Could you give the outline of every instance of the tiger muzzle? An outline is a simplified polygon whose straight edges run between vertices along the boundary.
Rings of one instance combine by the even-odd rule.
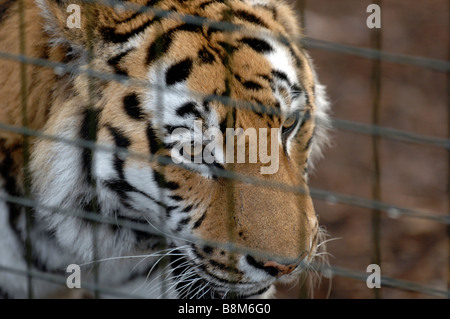
[[[313,244],[317,229],[317,221],[311,199],[308,194],[295,194],[271,188],[241,183],[234,183],[231,195],[229,189],[222,189],[217,192],[218,195],[199,230],[201,237],[207,240],[231,243],[243,248],[246,254],[250,256],[254,266],[263,269],[270,274],[277,277],[291,273],[301,261],[305,259],[314,249]],[[230,197],[232,201],[230,206]]]

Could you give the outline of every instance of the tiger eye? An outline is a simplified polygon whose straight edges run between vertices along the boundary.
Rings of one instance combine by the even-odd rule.
[[[284,120],[283,124],[283,128],[286,129],[290,128],[296,124],[297,120],[297,116],[296,114],[292,114]]]

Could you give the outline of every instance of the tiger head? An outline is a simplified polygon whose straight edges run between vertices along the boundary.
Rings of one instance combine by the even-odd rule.
[[[44,132],[62,137],[92,140],[103,146],[117,147],[128,152],[94,150],[43,140],[36,143],[31,164],[34,190],[41,202],[56,207],[88,208],[93,199],[101,215],[150,225],[162,234],[174,255],[169,263],[177,297],[249,297],[265,293],[276,280],[288,281],[296,277],[313,260],[320,242],[321,232],[307,185],[308,169],[326,141],[328,107],[323,86],[319,84],[309,56],[298,44],[301,34],[291,9],[280,1],[265,0],[193,1],[141,1],[119,2],[114,6],[69,1],[79,5],[82,18],[80,28],[67,28],[67,1],[38,0],[52,47],[73,66],[72,73],[59,74],[69,93],[55,97]],[[101,225],[96,228],[102,239],[99,248],[100,257],[151,250],[145,243],[153,237],[126,228]],[[75,231],[68,230],[81,221],[42,210],[41,217],[51,219],[57,239],[70,244],[72,252],[92,235],[87,230],[80,237],[81,226]],[[89,248],[75,253],[83,260],[93,259]],[[136,10],[128,5],[155,6],[147,10]],[[96,74],[83,72],[88,68]]]

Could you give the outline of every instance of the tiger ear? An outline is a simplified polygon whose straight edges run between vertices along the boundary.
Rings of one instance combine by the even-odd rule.
[[[83,46],[86,44],[85,29],[85,15],[84,17],[85,5],[82,1],[74,0],[35,0],[41,10],[41,14],[44,20],[44,30],[50,35],[52,44],[64,44],[72,46]]]
[[[277,17],[278,21],[282,24],[286,31],[289,37],[296,38],[300,37],[302,35],[302,31],[300,27],[299,20],[296,15],[294,10],[291,6],[284,4],[277,4]]]
[[[74,47],[86,47],[90,42],[94,43],[100,39],[100,30],[105,27],[113,25],[119,21],[122,15],[129,15],[129,12],[117,13],[112,6],[98,4],[94,2],[79,0],[36,0],[41,10],[41,13],[44,19],[44,29],[50,35],[52,43],[57,44],[65,44]]]

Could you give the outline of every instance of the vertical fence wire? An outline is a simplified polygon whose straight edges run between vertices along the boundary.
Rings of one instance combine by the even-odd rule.
[[[29,127],[28,108],[28,96],[27,63],[21,61],[20,66],[20,98],[22,122],[22,127]],[[22,208],[25,213],[25,230],[26,234],[25,241],[25,252],[27,271],[30,272],[32,269],[32,244],[31,237],[32,215],[32,209],[28,207],[24,207]],[[29,136],[22,136],[23,142],[22,156],[23,164],[23,181],[22,179],[24,196],[28,198],[30,197],[31,191],[29,175]],[[19,0],[18,5],[19,27],[19,50],[20,54],[25,56],[27,55],[26,46],[26,33],[25,0]],[[33,277],[29,274],[27,276],[27,284],[28,298],[33,299]]]
[[[297,19],[301,29],[302,34],[306,34],[306,26],[305,13],[307,1],[305,0],[296,0],[295,3],[295,8],[297,13],[298,11],[298,19]],[[300,299],[304,299],[308,298],[309,294],[309,291],[312,291],[311,282],[310,283],[307,279],[306,281],[306,275],[302,274],[303,278],[302,276],[298,289],[297,296]]]
[[[171,262],[164,258],[163,257],[159,264],[160,269],[162,269],[162,277],[160,287],[161,293],[160,295],[162,299],[168,298],[169,292],[168,284],[169,276],[169,271],[166,266]],[[160,172],[155,176],[159,185],[164,185],[164,187],[160,187],[158,191],[159,199],[160,203],[165,203],[166,188],[166,166],[162,165],[160,166],[156,163],[152,161],[155,165],[155,170],[160,168]],[[155,29],[156,36],[155,43],[155,51],[159,54],[163,51],[164,41],[162,36],[164,32],[164,26],[161,20],[157,22]],[[156,102],[157,114],[163,114],[163,109],[165,101],[164,92],[162,87],[158,86],[150,89],[156,89]],[[159,152],[164,150],[164,145],[155,134],[156,145],[154,145],[157,149],[149,151],[154,154],[159,154]],[[166,237],[161,237],[157,247],[163,251],[169,247]],[[168,211],[167,207],[160,206],[160,212],[161,216],[168,216]],[[158,69],[157,73],[161,73]],[[153,128],[151,133],[153,136]],[[149,130],[151,125],[150,123]]]
[[[450,71],[447,71],[446,75],[447,93],[447,105],[448,103],[447,112],[447,138],[450,139]],[[447,149],[447,158],[448,156],[447,163],[447,215],[450,215],[450,149]],[[450,224],[447,224],[447,255],[448,253],[447,260],[447,289],[450,290]],[[448,16],[447,23],[447,51],[448,61],[450,61],[450,0],[447,0],[447,12]]]
[[[84,132],[88,140],[95,142],[97,138],[98,122],[98,116],[95,98],[96,92],[95,84],[99,82],[91,77],[87,77],[88,99],[88,104],[85,116],[86,116],[86,132]],[[86,61],[88,68],[93,69],[95,56],[94,47],[94,35],[95,13],[94,3],[82,4],[85,10],[87,39],[87,61]],[[98,259],[99,261],[99,251],[98,242],[100,239],[98,235],[98,230],[102,225],[92,221],[88,224],[90,224],[92,231],[92,245],[93,273],[94,287],[98,287],[100,273]],[[90,198],[89,209],[94,212],[98,212],[99,209],[97,201],[97,185],[95,177],[93,176],[94,168],[94,164],[95,150],[89,150],[88,153],[89,170],[88,175],[88,182],[90,185],[92,193],[92,198]],[[98,289],[94,289],[93,293],[95,299],[100,299],[100,292]]]
[[[295,2],[295,6],[296,10],[298,13],[298,18],[299,24],[301,28],[302,32],[304,32],[306,26],[305,15],[305,11],[307,0],[296,0]]]
[[[372,61],[371,88],[372,96],[372,125],[379,126],[380,124],[381,94],[381,71],[382,64],[380,58],[377,58]],[[372,186],[372,199],[375,201],[381,201],[381,188],[380,177],[381,173],[380,144],[380,137],[376,135],[372,135],[372,159],[373,163]],[[371,225],[372,229],[372,263],[381,266],[381,211],[375,208],[372,212],[372,221]],[[373,49],[380,51],[382,50],[382,28],[373,28],[371,31],[371,44]],[[381,289],[374,289],[374,298],[381,298]],[[375,2],[380,8],[382,0],[376,0]]]
[[[371,80],[372,94],[372,127],[378,127],[380,123],[381,89],[381,54],[373,59]],[[31,237],[32,209],[36,206],[22,205],[23,209],[26,213],[26,251],[27,269],[26,273],[27,279],[28,298],[33,298],[33,278]],[[372,143],[374,170],[372,184],[372,199],[374,203],[381,203],[381,187],[380,178],[381,174],[380,159],[380,136],[372,133]],[[381,261],[380,235],[381,229],[381,208],[375,204],[372,208],[372,262],[380,265]],[[30,127],[28,115],[28,98],[27,67],[28,62],[24,60],[17,60],[20,64],[20,74],[21,82],[20,93],[22,113],[22,125],[25,129]],[[91,111],[89,115],[87,141],[96,142],[96,134],[95,89],[95,84],[99,81],[88,75],[89,103],[88,107]],[[234,183],[240,180],[232,178],[227,178],[227,210],[229,214],[229,240],[233,244],[235,233],[233,227],[233,220],[235,213]],[[23,178],[24,198],[31,199],[31,193],[28,167],[29,159],[29,140],[31,135],[22,133],[23,143]],[[27,56],[26,47],[25,0],[19,0],[19,32],[20,54],[23,58]],[[88,5],[87,15],[88,27],[88,66],[90,70],[94,58],[92,25],[95,20],[93,7]],[[372,49],[381,52],[382,48],[382,36],[381,29],[373,29],[371,35]],[[95,262],[98,258],[97,243],[99,222],[93,220],[92,224],[93,236],[93,258]],[[235,110],[235,105],[227,105],[227,127],[234,128],[236,123]],[[94,262],[94,283],[93,287],[94,297],[99,298],[99,284],[98,263]],[[305,27],[304,21],[306,0],[300,0],[295,3],[299,11],[301,28]],[[231,72],[229,60],[225,65],[227,70],[226,81],[226,97],[231,98],[231,92],[229,76]],[[449,106],[448,119],[448,137],[450,141],[450,74],[447,70],[448,102]],[[448,156],[448,179],[447,192],[449,200],[448,212],[450,216],[450,148],[447,148]],[[95,195],[89,208],[93,213],[98,211]],[[450,226],[447,222],[447,227],[449,246],[449,259],[450,257]],[[375,298],[381,298],[380,289],[375,289]],[[91,179],[94,194],[96,193],[95,182],[93,178]],[[89,150],[92,165],[92,158],[96,148]],[[448,289],[450,286],[450,271],[447,279]],[[447,49],[450,61],[450,41]],[[301,290],[299,296],[304,297],[305,291]],[[232,54],[227,54],[225,60],[230,58]],[[377,5],[381,5],[381,0],[376,0]],[[160,201],[164,202],[162,191]],[[76,147],[86,148],[83,146],[77,145]],[[450,36],[450,22],[448,31]],[[157,103],[162,107],[164,103]],[[163,292],[167,290],[162,286]],[[230,173],[235,173],[233,168]],[[232,32],[229,33],[232,40]],[[232,135],[226,138],[234,138]],[[163,170],[166,165],[162,165]]]
[[[236,237],[234,222],[236,219],[236,200],[235,195],[236,185],[236,181],[232,179],[226,179],[226,208],[228,215],[226,220],[227,226],[227,237],[229,243],[235,243],[237,238]],[[228,41],[225,40],[225,56],[224,60],[225,72],[225,91],[223,95],[231,99],[232,85],[233,84],[232,77],[233,72],[232,67],[233,51],[229,43],[232,43],[234,34],[231,32],[226,32],[225,37]],[[235,153],[234,136],[233,132],[236,125],[236,108],[229,104],[225,104],[226,110],[226,144],[232,141],[233,149],[227,149],[227,154],[230,150],[234,156]],[[230,2],[226,0],[227,10],[223,16],[225,22],[232,23],[233,13]],[[229,254],[229,265],[230,269],[233,269],[233,265],[235,265],[237,261],[237,255],[234,251]],[[234,162],[229,163],[229,171],[235,172],[235,167]],[[231,291],[230,293],[230,297],[235,297],[235,292]]]

